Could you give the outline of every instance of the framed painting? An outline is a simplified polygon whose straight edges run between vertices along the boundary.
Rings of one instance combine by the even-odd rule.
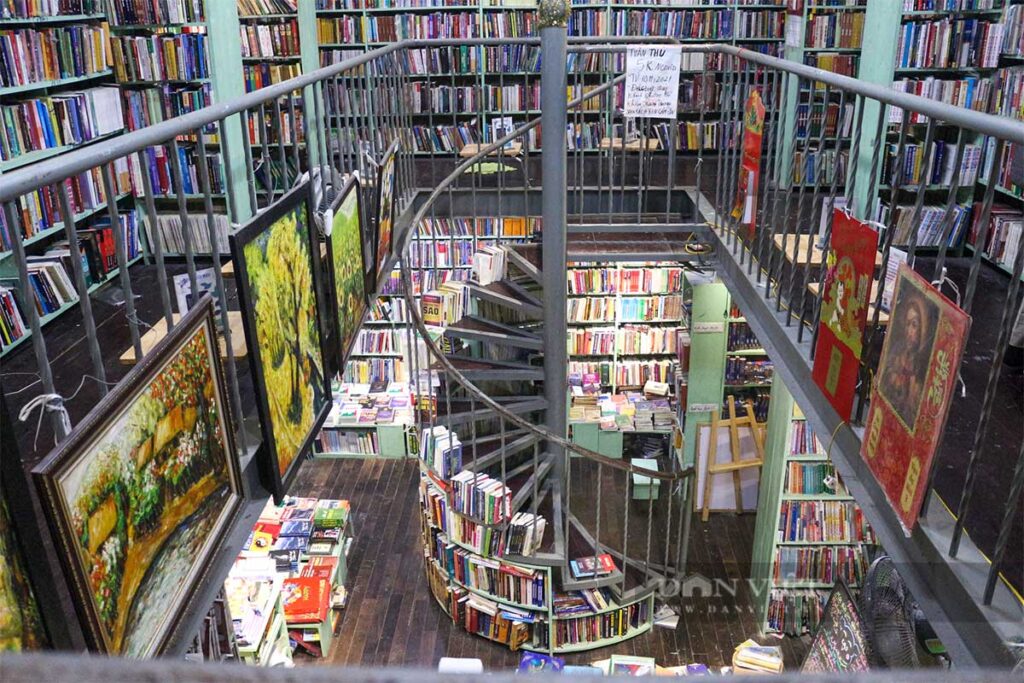
[[[845,673],[864,672],[869,670],[869,645],[863,624],[856,605],[844,582],[838,581],[833,588],[801,669],[801,673]]]
[[[399,146],[399,141],[395,140],[387,150],[378,171],[377,186],[376,221],[377,232],[375,242],[376,258],[374,278],[374,284],[379,287],[386,262],[392,252],[393,240],[394,215],[395,211],[394,200],[396,192],[396,173],[397,153]]]
[[[970,326],[970,316],[933,287],[930,282],[905,263],[898,270],[893,309],[872,391],[861,455],[881,486],[908,535],[916,523],[930,476],[930,472],[947,417]]]
[[[279,503],[297,472],[300,458],[310,447],[330,409],[330,390],[321,336],[317,300],[318,282],[314,253],[318,246],[312,225],[308,181],[295,187],[265,212],[257,216],[230,238],[248,349],[259,349],[249,355],[264,443],[260,472],[264,485]]]
[[[342,369],[356,339],[361,325],[369,308],[368,285],[365,275],[363,253],[363,235],[361,215],[361,188],[357,178],[351,176],[332,203],[327,241],[328,280],[327,289],[334,311],[335,328],[330,333],[336,342],[330,347],[336,350],[335,370]]]
[[[160,655],[204,575],[243,502],[242,484],[218,350],[212,298],[206,294],[167,336],[97,405],[53,453],[32,471],[44,510],[51,525],[90,647],[101,652],[132,657],[150,657]]]

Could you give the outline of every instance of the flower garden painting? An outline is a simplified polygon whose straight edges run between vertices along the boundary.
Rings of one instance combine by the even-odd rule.
[[[337,312],[340,363],[345,362],[345,357],[357,333],[367,308],[366,282],[363,266],[359,204],[359,186],[354,182],[349,185],[334,214],[330,238],[335,300]]]
[[[219,542],[220,533],[231,520],[240,502],[240,485],[227,421],[225,395],[220,381],[211,300],[206,298],[198,326],[185,319],[178,327],[186,334],[180,342],[151,355],[161,357],[147,373],[140,366],[122,383],[123,395],[109,395],[110,411],[102,404],[91,422],[83,422],[69,445],[35,470],[49,489],[49,505],[56,511],[82,602],[90,620],[97,650],[139,658],[158,654],[204,567],[204,560]]]
[[[307,203],[308,187],[303,185],[281,199],[279,209],[262,215],[232,238],[242,273],[243,310],[247,319],[247,340],[250,348],[259,348],[259,353],[253,359],[253,369],[262,385],[260,407],[265,439],[274,457],[276,474],[270,488],[280,497],[293,465],[326,415],[328,400],[316,300]]]
[[[0,652],[12,652],[41,649],[48,644],[35,593],[30,582],[5,500],[0,497]]]

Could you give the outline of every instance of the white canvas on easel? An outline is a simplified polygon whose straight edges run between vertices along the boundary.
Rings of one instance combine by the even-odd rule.
[[[718,474],[713,477],[712,482],[710,510],[734,512],[737,508],[735,499],[733,474]],[[701,424],[698,430],[697,492],[695,509],[702,510],[704,502],[705,479],[707,475],[707,460],[710,449],[710,436],[712,432],[711,424]],[[760,468],[752,467],[740,471],[742,511],[756,511],[760,472]],[[730,439],[729,429],[721,428],[717,430],[716,464],[724,465],[731,462]],[[740,430],[741,461],[759,459],[752,431]]]

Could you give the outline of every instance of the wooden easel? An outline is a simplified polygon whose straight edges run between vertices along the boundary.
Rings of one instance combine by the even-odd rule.
[[[754,415],[752,403],[745,403],[746,415],[737,418],[734,397],[729,395],[727,404],[729,416],[728,420],[721,420],[718,409],[712,411],[709,447],[705,470],[702,521],[707,522],[709,517],[711,496],[712,479],[716,474],[732,473],[733,478],[736,512],[743,512],[740,471],[752,467],[762,468],[764,460],[764,434]],[[717,435],[719,427],[728,427],[731,456],[730,462],[717,465]],[[750,429],[758,457],[754,459],[740,460],[740,426]]]

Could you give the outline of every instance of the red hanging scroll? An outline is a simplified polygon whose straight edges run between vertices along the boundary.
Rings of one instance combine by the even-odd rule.
[[[744,229],[744,235],[746,239],[752,238],[756,231],[757,192],[759,183],[765,110],[759,90],[755,89],[749,96],[745,105],[741,163],[735,203],[731,215]]]

